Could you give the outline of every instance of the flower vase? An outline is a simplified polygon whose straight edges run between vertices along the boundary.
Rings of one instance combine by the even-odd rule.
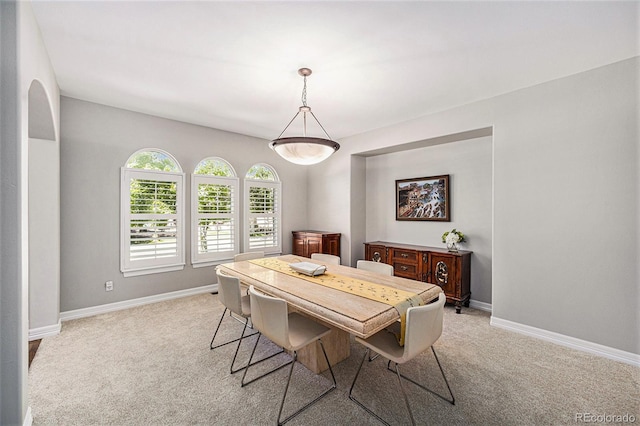
[[[452,243],[447,243],[447,248],[449,252],[456,253],[458,252],[458,247],[456,242],[450,242]]]

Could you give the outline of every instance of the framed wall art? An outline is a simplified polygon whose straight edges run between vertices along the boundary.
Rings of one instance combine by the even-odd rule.
[[[436,176],[396,180],[396,220],[423,221],[450,221],[450,208],[449,175]]]

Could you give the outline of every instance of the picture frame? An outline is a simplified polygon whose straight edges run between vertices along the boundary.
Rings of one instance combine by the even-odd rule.
[[[450,214],[450,208],[449,175],[434,176],[396,180],[396,220],[401,221],[440,221],[447,222],[451,221]]]

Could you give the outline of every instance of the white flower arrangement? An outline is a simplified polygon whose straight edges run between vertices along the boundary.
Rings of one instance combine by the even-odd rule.
[[[465,236],[462,232],[458,231],[454,228],[452,231],[448,231],[443,234],[442,237],[442,242],[447,244],[448,246],[454,244],[460,243],[465,241]]]
[[[455,228],[451,231],[445,232],[442,236],[442,243],[446,243],[448,251],[456,253],[458,252],[458,246],[457,248],[458,243],[465,241],[465,236],[462,232],[458,231]]]

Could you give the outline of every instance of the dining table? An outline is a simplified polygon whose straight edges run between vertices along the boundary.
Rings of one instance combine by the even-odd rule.
[[[289,310],[309,317],[328,327],[333,331],[322,340],[332,366],[350,356],[350,335],[367,338],[400,320],[403,309],[399,309],[395,301],[402,299],[404,304],[425,304],[435,301],[442,290],[439,286],[419,281],[376,273],[343,265],[324,264],[326,269],[324,274],[313,277],[294,271],[289,265],[302,262],[323,265],[323,263],[312,259],[294,255],[280,256],[226,263],[216,266],[221,273],[239,278],[242,285],[247,286],[253,285],[256,289],[271,296],[283,299],[287,302]],[[317,342],[298,352],[298,360],[313,372],[320,373],[328,368],[320,347]]]

